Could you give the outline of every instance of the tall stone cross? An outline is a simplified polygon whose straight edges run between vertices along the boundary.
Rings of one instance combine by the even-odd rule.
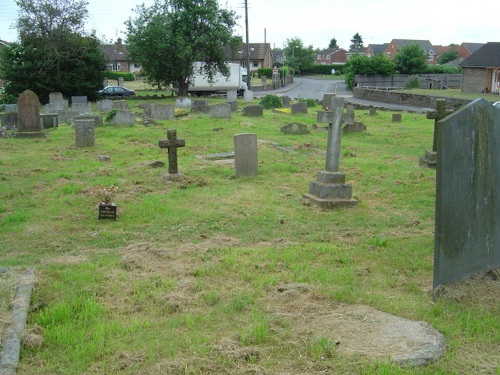
[[[317,122],[328,123],[328,127],[327,150],[325,170],[329,172],[338,172],[340,164],[340,152],[342,127],[342,114],[344,106],[344,99],[335,97],[331,99],[332,106],[331,111],[323,112],[318,112],[317,118]]]
[[[434,119],[434,127],[433,142],[432,151],[437,152],[437,125],[439,121],[447,116],[453,112],[453,110],[447,110],[446,107],[447,103],[446,99],[436,99],[435,105],[436,109],[432,111],[428,111],[426,115],[426,119]]]
[[[168,170],[169,174],[178,174],[177,152],[177,148],[185,146],[185,139],[177,139],[176,130],[170,128],[167,132],[167,140],[159,140],[159,148],[167,148],[168,152],[168,160],[169,164]]]

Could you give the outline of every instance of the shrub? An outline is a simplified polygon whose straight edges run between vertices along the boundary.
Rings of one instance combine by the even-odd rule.
[[[405,87],[407,89],[415,88],[419,88],[420,86],[420,80],[419,76],[415,75],[414,75],[406,82]]]
[[[269,94],[264,96],[261,100],[259,104],[262,105],[265,109],[280,108],[282,107],[282,102],[281,98],[275,95],[274,95]]]
[[[318,104],[317,103],[315,99],[311,99],[309,98],[307,99],[300,99],[300,102],[306,102],[309,109],[310,108],[314,107]]]
[[[105,73],[105,77],[107,77],[109,79],[116,80],[120,77],[123,77],[124,81],[133,81],[136,79],[135,78],[134,74],[129,72],[113,71],[108,71],[106,72]]]
[[[268,78],[271,78],[273,73],[273,69],[269,68],[259,68],[257,71],[258,77],[260,78],[264,76]]]

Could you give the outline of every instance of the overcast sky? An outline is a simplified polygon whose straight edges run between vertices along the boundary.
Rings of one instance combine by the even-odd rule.
[[[493,0],[484,0],[477,3],[463,3],[446,0],[421,0],[417,2],[410,2],[399,0],[347,0],[335,2],[334,0],[247,0],[248,8],[249,38],[250,43],[267,42],[273,47],[281,48],[288,39],[299,37],[305,46],[311,45],[315,48],[327,48],[331,39],[335,38],[340,47],[348,49],[353,35],[359,32],[365,45],[389,43],[392,39],[409,39],[428,40],[435,45],[446,45],[465,42],[484,43],[492,41],[500,42],[499,4]],[[154,0],[87,0],[90,16],[87,23],[88,29],[95,29],[98,37],[114,41],[119,37],[126,39],[124,21],[130,17],[135,17],[133,10],[139,4],[151,5]],[[8,41],[17,41],[17,31],[10,28],[17,18],[17,7],[14,0],[0,0],[0,39]],[[220,5],[234,10],[239,17],[236,33],[246,40],[245,17],[245,0],[219,0]]]

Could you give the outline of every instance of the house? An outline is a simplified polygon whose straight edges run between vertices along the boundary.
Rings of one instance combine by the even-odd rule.
[[[464,42],[460,44],[456,50],[460,57],[462,61],[463,60],[467,58],[474,53],[481,47],[485,44],[483,43],[466,43]]]
[[[485,92],[489,92],[500,93],[500,42],[488,42],[482,46],[473,53],[460,64],[463,70],[462,87],[462,92],[472,92],[476,93]]]
[[[394,60],[396,55],[397,51],[408,45],[414,44],[418,44],[425,52],[427,57],[427,64],[436,64],[438,57],[437,49],[432,45],[430,41],[426,40],[397,39],[393,39],[389,44],[387,48],[384,50],[384,54],[392,60]]]
[[[122,39],[118,38],[117,42],[115,44],[101,45],[100,48],[104,55],[107,66],[109,71],[114,71],[129,72],[134,73],[138,72],[142,67],[138,64],[132,63],[128,60],[127,51],[127,46],[122,43]]]
[[[316,54],[316,58],[314,63],[320,65],[341,64],[345,64],[347,60],[347,51],[343,49],[326,49],[321,51]]]
[[[228,61],[239,64],[246,69],[248,60],[250,64],[250,72],[255,71],[260,68],[273,68],[273,60],[271,48],[269,43],[248,43],[248,49],[246,43],[237,47],[234,54],[229,48],[226,50],[227,60]]]
[[[368,57],[373,57],[384,53],[384,51],[388,48],[389,44],[390,43],[385,43],[383,44],[370,44],[366,47],[365,54]]]

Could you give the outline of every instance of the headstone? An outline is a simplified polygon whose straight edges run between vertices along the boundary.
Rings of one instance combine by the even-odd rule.
[[[219,103],[221,104],[211,105],[210,108],[210,116],[214,118],[231,118],[231,113],[232,113],[231,109],[231,105],[228,103]]]
[[[135,125],[135,116],[133,112],[118,109],[113,117],[110,121],[110,124],[115,125],[122,125],[131,126]]]
[[[228,102],[233,102],[237,101],[237,90],[228,90],[226,96]]]
[[[104,100],[97,101],[97,107],[100,112],[107,112],[113,109],[113,101],[110,99],[102,99]]]
[[[57,128],[58,126],[58,119],[57,114],[41,114],[40,117],[40,122],[42,129]]]
[[[185,146],[185,139],[177,139],[176,130],[170,128],[167,132],[167,140],[159,140],[159,148],[167,148],[168,152],[168,161],[169,165],[168,170],[168,176],[172,176],[174,177],[179,175],[178,171],[177,154],[177,148]]]
[[[73,111],[74,112],[80,114],[90,114],[92,111],[92,103],[90,102],[84,103],[80,103],[76,102],[78,103],[72,103],[71,108]]]
[[[366,131],[366,125],[362,123],[358,122],[355,121],[353,124],[349,125],[346,124],[342,129],[342,132],[345,133],[349,133],[362,132]]]
[[[36,94],[30,90],[26,90],[20,94],[18,101],[18,130],[15,136],[21,138],[44,137],[45,136],[40,125],[40,103]]]
[[[82,114],[74,117],[75,121],[77,119],[86,119],[94,121],[94,125],[95,127],[102,126],[104,122],[102,116],[97,114]]]
[[[372,116],[377,115],[377,111],[375,107],[371,107],[369,110],[369,115]]]
[[[191,112],[194,113],[209,113],[210,109],[209,106],[208,101],[204,100],[195,100],[191,108]]]
[[[147,116],[155,119],[166,120],[170,120],[175,118],[174,108],[172,105],[152,103],[151,104],[147,104],[143,106],[144,112]]]
[[[333,93],[325,93],[322,102],[322,107],[324,111],[330,111],[332,110],[331,105],[332,101],[335,96],[335,94]]]
[[[17,104],[4,104],[4,112],[18,112],[18,108]]]
[[[254,117],[264,116],[263,115],[263,111],[264,107],[261,105],[249,105],[244,107],[243,108],[243,116]]]
[[[344,106],[344,99],[333,97],[330,105],[326,104],[327,107],[332,108],[332,111],[324,112],[318,112],[318,122],[328,122],[327,152],[326,157],[325,170],[317,173],[317,181],[309,183],[309,193],[303,196],[306,201],[313,203],[323,208],[348,207],[356,206],[359,202],[352,198],[352,189],[351,185],[345,184],[345,174],[339,171],[340,159],[341,129],[342,113]],[[325,106],[325,98],[323,102]]]
[[[192,102],[191,98],[187,97],[177,97],[175,101],[175,108],[187,109],[191,109],[192,106]]]
[[[350,104],[347,104],[346,107],[346,113],[344,118],[344,122],[345,126],[353,125],[354,124],[355,116],[355,110],[354,105]]]
[[[392,116],[392,121],[393,123],[397,123],[402,121],[402,117],[401,113],[393,113]]]
[[[87,96],[72,96],[71,99],[71,103],[72,105],[76,103],[88,103]]]
[[[64,123],[68,123],[72,121],[74,117],[74,116],[78,115],[78,113],[68,109],[69,110],[56,110],[52,111],[56,114],[57,114],[59,124]]]
[[[63,95],[61,92],[52,92],[50,93],[49,94],[49,103],[56,103],[64,100]]]
[[[257,142],[257,138],[256,134],[251,134],[245,133],[243,134],[238,134],[234,136],[234,149],[235,171],[235,176],[238,177],[257,176],[258,174]]]
[[[441,285],[464,280],[478,273],[500,267],[500,125],[499,111],[483,98],[477,99],[438,122],[437,131],[436,200],[435,218],[434,291]]]
[[[77,148],[91,147],[95,146],[94,127],[94,121],[91,119],[75,119],[74,123],[75,133],[75,144]]]
[[[250,90],[246,90],[244,93],[244,102],[249,102],[253,101],[254,97],[254,95],[253,91]]]
[[[63,99],[59,101],[51,103],[45,104],[43,107],[43,112],[46,114],[56,113],[56,111],[61,110],[66,110],[70,107],[68,105],[68,101]]]
[[[433,145],[431,150],[426,150],[423,157],[420,158],[419,162],[420,166],[423,166],[431,168],[435,168],[437,160],[437,144],[438,122],[453,112],[453,110],[447,110],[447,103],[446,99],[436,99],[435,103],[436,109],[432,111],[428,111],[426,117],[429,119],[434,119]]]
[[[236,101],[232,101],[227,103],[230,105],[231,111],[232,112],[236,112],[238,109],[238,102]]]
[[[113,109],[124,110],[128,111],[129,109],[128,103],[124,100],[117,100],[113,101]]]
[[[306,102],[298,102],[300,103],[295,103],[290,106],[292,115],[293,114],[307,114],[308,112],[308,106]]]
[[[281,132],[285,134],[308,134],[309,132],[307,129],[307,125],[296,123],[294,122],[281,127]]]
[[[291,100],[289,96],[282,96],[282,101],[284,109],[285,108],[289,108],[290,106],[290,102]]]
[[[2,127],[4,127],[8,130],[10,130],[16,128],[18,123],[18,113],[16,112],[7,112],[1,114],[1,123]]]

